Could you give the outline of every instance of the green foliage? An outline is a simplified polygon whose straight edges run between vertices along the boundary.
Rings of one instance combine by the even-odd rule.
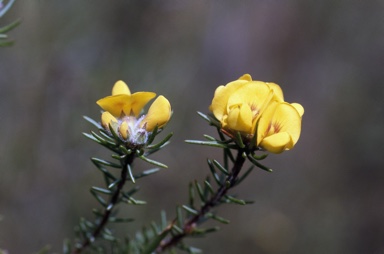
[[[2,27],[0,27],[0,47],[10,46],[13,45],[14,42],[13,41],[8,39],[8,35],[6,33],[12,30],[16,27],[21,23],[21,20],[17,20],[13,22],[12,23]],[[3,5],[3,0],[0,0],[0,18],[4,16],[9,10],[15,1],[16,0],[11,0],[5,5]]]
[[[83,117],[98,129],[98,132],[83,133],[86,137],[112,151],[111,159],[90,158],[92,162],[103,175],[105,186],[91,186],[90,191],[101,207],[93,210],[95,217],[94,221],[82,218],[75,229],[76,237],[74,248],[69,240],[64,243],[63,253],[79,253],[90,250],[94,253],[113,253],[144,254],[159,253],[165,251],[176,254],[176,249],[189,253],[202,253],[199,249],[187,245],[183,240],[188,237],[204,237],[208,234],[219,230],[219,226],[203,227],[204,222],[213,221],[222,224],[230,224],[229,220],[218,215],[217,208],[224,204],[245,205],[253,203],[229,193],[231,189],[240,184],[253,170],[255,166],[266,171],[272,171],[258,161],[265,159],[266,154],[256,155],[259,150],[255,145],[257,140],[244,139],[239,132],[232,137],[228,137],[221,132],[220,125],[214,117],[199,113],[199,115],[218,130],[218,139],[208,135],[204,135],[205,141],[187,139],[186,143],[215,147],[223,149],[223,163],[215,159],[208,159],[207,162],[210,174],[201,182],[195,180],[188,185],[188,199],[186,204],[176,206],[174,218],[168,222],[166,212],[161,212],[161,219],[160,223],[153,222],[143,228],[132,237],[120,238],[114,235],[112,227],[113,223],[127,223],[132,222],[134,218],[118,216],[115,207],[121,203],[132,205],[145,205],[145,201],[135,199],[134,195],[139,189],[134,184],[140,179],[158,172],[162,168],[168,168],[165,164],[153,160],[147,157],[160,150],[169,143],[172,133],[156,144],[152,144],[161,129],[157,128],[150,134],[145,145],[137,145],[130,143],[119,136],[111,127],[107,131],[97,122],[87,117]],[[131,168],[135,157],[158,167],[137,172]],[[253,164],[245,171],[241,170],[246,160]],[[133,186],[128,188],[128,183]]]
[[[147,169],[140,172],[135,172],[132,168],[132,164],[135,158],[139,158],[149,163],[165,169],[166,165],[148,158],[147,156],[156,152],[168,144],[172,134],[167,135],[164,139],[157,144],[151,145],[155,138],[162,130],[156,127],[151,134],[145,146],[128,143],[110,128],[110,130],[105,130],[99,123],[88,117],[83,117],[89,122],[98,129],[98,132],[93,131],[83,134],[89,139],[103,146],[112,152],[111,159],[107,160],[98,158],[91,158],[91,161],[102,174],[104,181],[104,186],[91,186],[90,193],[96,200],[100,204],[100,208],[93,209],[94,219],[90,220],[81,217],[79,224],[75,228],[75,233],[76,237],[74,245],[68,240],[64,241],[63,253],[80,253],[88,248],[95,253],[140,253],[135,251],[136,245],[130,240],[125,238],[121,239],[114,235],[113,228],[109,226],[115,223],[128,223],[133,221],[133,218],[117,216],[116,207],[122,203],[130,205],[143,205],[147,202],[134,198],[134,194],[140,189],[135,184],[138,179],[157,173],[160,169],[156,168]],[[129,183],[134,186],[127,189]]]

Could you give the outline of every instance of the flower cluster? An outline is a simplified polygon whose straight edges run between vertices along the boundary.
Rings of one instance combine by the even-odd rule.
[[[300,104],[296,103],[288,103],[284,101],[283,92],[278,84],[258,81],[254,81],[248,73],[236,80],[224,86],[219,86],[216,90],[211,104],[209,108],[215,117],[220,123],[222,131],[231,137],[235,136],[239,132],[244,139],[249,141],[254,139],[256,146],[273,153],[280,153],[286,150],[292,149],[298,140],[301,132],[301,120],[304,110]]]
[[[102,125],[106,130],[115,132],[125,142],[130,145],[137,146],[144,145],[147,141],[149,134],[156,128],[154,127],[161,128],[170,120],[171,114],[171,107],[169,101],[164,96],[160,96],[154,101],[145,115],[141,115],[142,111],[146,104],[156,96],[156,94],[152,92],[138,92],[131,94],[129,87],[122,81],[117,81],[113,87],[111,96],[108,96],[97,101],[97,103],[105,112],[102,113],[101,120]]]

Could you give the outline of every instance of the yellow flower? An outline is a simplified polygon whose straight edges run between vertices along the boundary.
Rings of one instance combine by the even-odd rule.
[[[277,153],[291,149],[296,143],[299,138],[301,129],[301,118],[304,112],[303,107],[299,104],[295,103],[291,104],[284,102],[284,98],[282,90],[278,84],[259,81],[254,81],[249,74],[245,74],[237,80],[229,83],[225,86],[220,86],[216,89],[212,103],[209,109],[220,123],[224,132],[233,137],[235,133],[239,132],[245,140],[251,140],[254,135],[257,134],[256,145],[270,152]]]
[[[103,127],[108,130],[111,125],[114,131],[120,135],[123,140],[138,144],[144,144],[148,138],[148,133],[153,131],[155,127],[162,128],[170,120],[171,114],[171,107],[169,101],[163,96],[159,96],[152,104],[149,109],[147,114],[140,116],[140,114],[147,103],[157,95],[151,92],[138,92],[131,94],[131,93],[127,85],[122,81],[117,81],[112,90],[112,95],[98,100],[97,103],[104,111],[101,117],[101,122]]]
[[[222,128],[231,132],[240,132],[245,136],[253,135],[255,132],[256,124],[262,113],[271,101],[272,100],[279,101],[283,101],[283,94],[281,89],[277,84],[258,81],[253,81],[249,74],[245,74],[237,80],[229,83],[225,86],[219,86],[215,92],[210,109],[214,115],[221,123]]]
[[[301,119],[305,109],[299,104],[295,103],[291,104],[284,102],[272,102],[262,115],[259,121],[257,133],[257,145],[272,153],[280,153],[286,150],[292,149],[299,139],[301,130]]]

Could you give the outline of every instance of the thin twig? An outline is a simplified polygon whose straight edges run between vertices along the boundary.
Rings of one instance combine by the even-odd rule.
[[[165,250],[174,246],[179,243],[182,239],[190,234],[193,230],[193,229],[200,220],[203,217],[213,208],[219,204],[221,199],[225,196],[229,189],[230,189],[235,185],[237,177],[245,161],[243,154],[244,151],[241,148],[238,152],[237,156],[230,174],[228,175],[226,180],[219,188],[216,192],[214,196],[204,204],[196,215],[187,220],[184,224],[183,229],[182,227],[183,232],[179,234],[174,235],[170,238],[160,243],[159,247],[156,250],[156,254],[165,251]]]
[[[78,246],[76,247],[72,253],[73,254],[78,254],[80,253],[88,247],[99,235],[107,223],[111,215],[113,209],[116,204],[118,203],[121,192],[127,179],[128,173],[128,165],[131,165],[135,156],[134,152],[131,155],[127,156],[125,160],[121,161],[122,170],[121,173],[121,178],[117,186],[116,190],[110,200],[104,211],[103,217],[98,225],[93,231],[90,237],[85,238],[83,242]]]

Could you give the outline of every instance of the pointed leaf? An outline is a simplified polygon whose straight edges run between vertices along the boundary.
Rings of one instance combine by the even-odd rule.
[[[153,238],[149,244],[147,244],[145,248],[142,252],[142,254],[152,254],[156,249],[159,245],[162,240],[166,237],[170,230],[170,229],[166,230],[165,230]]]
[[[195,187],[197,191],[202,202],[204,203],[206,202],[206,198],[204,194],[203,190],[199,183],[195,180],[194,185],[195,183]]]
[[[94,186],[90,188],[92,189],[92,190],[100,193],[109,195],[113,194],[113,192],[109,190],[102,188]]]
[[[99,129],[103,129],[103,128],[99,122],[97,122],[91,118],[87,116],[83,116],[84,119],[93,125],[97,128]]]
[[[272,172],[272,169],[269,168],[265,166],[260,163],[254,158],[250,155],[247,156],[250,162],[253,163],[253,164],[261,169],[262,169],[268,172]]]
[[[248,204],[243,200],[237,199],[231,196],[227,195],[223,196],[230,201],[232,203],[243,205],[244,205]]]
[[[147,162],[156,166],[158,166],[162,168],[168,168],[168,166],[166,165],[156,161],[148,158],[142,155],[140,156],[139,157],[139,158]]]
[[[183,210],[184,209],[189,213],[194,215],[198,215],[200,213],[194,209],[191,208],[185,205],[182,205]]]
[[[118,164],[97,158],[94,157],[90,159],[92,160],[92,161],[98,164],[99,164],[115,168],[117,168],[121,169],[122,166]]]
[[[220,178],[217,174],[215,170],[214,166],[211,160],[208,159],[207,162],[209,166],[209,168],[213,176],[213,177],[218,185],[221,186],[222,184]]]
[[[213,160],[213,164],[217,167],[215,168],[219,169],[223,174],[228,175],[229,175],[228,170],[223,167],[217,160]]]
[[[220,143],[219,143],[216,141],[206,141],[190,140],[185,140],[186,143],[192,144],[203,145],[215,147],[224,148],[228,148],[228,145]]]
[[[206,216],[207,217],[215,220],[220,222],[224,224],[229,224],[230,222],[230,221],[226,219],[219,216],[215,215],[211,213],[207,213]]]
[[[170,133],[160,142],[154,145],[151,145],[147,146],[147,149],[157,149],[161,147],[168,142],[173,135],[173,132]]]
[[[135,179],[132,172],[130,164],[127,164],[127,168],[128,174],[130,178],[130,180],[134,183],[135,183]]]

